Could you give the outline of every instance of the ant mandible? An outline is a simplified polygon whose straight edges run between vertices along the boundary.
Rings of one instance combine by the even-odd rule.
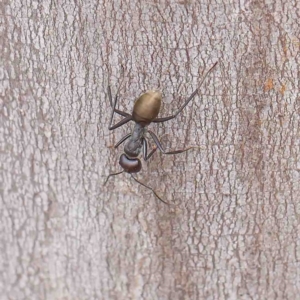
[[[135,125],[132,132],[122,137],[118,143],[113,147],[116,148],[128,139],[128,140],[124,147],[124,153],[120,155],[119,163],[123,170],[116,173],[109,174],[104,184],[106,184],[109,178],[124,172],[129,173],[136,182],[151,190],[158,199],[164,203],[167,204],[152,188],[146,185],[133,176],[133,173],[138,173],[142,167],[140,159],[138,157],[142,150],[143,154],[143,159],[146,161],[154,154],[157,148],[164,154],[177,154],[188,151],[193,148],[199,148],[194,146],[179,150],[171,151],[165,151],[159,139],[154,132],[145,128],[151,123],[162,123],[170,120],[176,118],[178,114],[182,111],[195,96],[205,79],[218,63],[216,62],[207,72],[203,78],[199,86],[190,96],[174,115],[157,118],[160,110],[162,95],[159,91],[148,91],[140,96],[136,101],[134,105],[132,114],[127,113],[116,108],[118,98],[117,93],[113,104],[110,86],[108,86],[108,95],[110,103],[112,107],[112,112],[109,125],[109,130],[113,130],[125,124],[130,121],[134,121]],[[156,146],[148,155],[148,145],[145,135],[147,131],[155,142]],[[121,121],[114,125],[112,123],[114,112],[124,117]]]

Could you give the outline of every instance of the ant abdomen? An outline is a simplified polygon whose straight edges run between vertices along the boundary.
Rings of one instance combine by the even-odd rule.
[[[158,116],[160,109],[162,98],[162,94],[158,91],[147,91],[147,92],[141,95],[137,100],[134,105],[132,116],[134,121],[137,123],[143,124],[145,126],[149,124]]]

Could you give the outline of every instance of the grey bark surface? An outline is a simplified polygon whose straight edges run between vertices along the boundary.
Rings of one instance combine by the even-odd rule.
[[[0,128],[1,203],[0,209],[0,299],[288,299],[296,299],[300,292],[300,231],[300,164],[299,138],[300,42],[299,38],[300,2],[296,0],[254,1],[103,1],[12,1],[1,1]],[[107,85],[111,84],[113,96],[119,90],[119,108],[131,113],[135,98],[148,89],[162,90],[164,102],[160,117],[173,113],[198,86],[205,72],[216,60],[219,64],[206,80],[192,103],[174,120],[161,124],[151,124],[150,128],[161,138],[166,149],[177,149],[192,145],[200,145],[202,149],[172,156],[157,153],[146,163],[138,177],[172,205],[167,206],[158,201],[151,192],[133,181],[128,174],[120,174],[103,187],[107,174],[121,170],[117,162],[123,148],[113,149],[113,145],[132,128],[132,122],[110,133],[107,129],[111,110],[107,96]]]

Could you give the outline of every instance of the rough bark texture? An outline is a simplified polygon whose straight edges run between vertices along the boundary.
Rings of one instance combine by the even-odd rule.
[[[300,153],[299,108],[300,46],[299,35],[300,5],[298,0],[240,1],[83,1],[1,1],[1,63],[0,68],[1,104],[0,143],[1,148],[0,257],[0,299],[268,299],[296,299],[300,292],[300,217]],[[119,108],[130,112],[137,97],[147,89],[159,88],[164,94],[163,116],[175,111],[199,84],[204,73],[217,60],[219,64],[206,80],[199,94],[177,119],[163,124],[150,126],[161,138],[167,149],[178,149],[188,145],[201,145],[202,149],[174,156],[167,156],[157,153],[144,167],[138,178],[155,189],[162,198],[173,204],[168,206],[158,201],[150,191],[139,185],[126,174],[113,177],[105,187],[103,183],[108,173],[119,171],[118,160],[122,147],[116,150],[111,147],[132,128],[132,122],[110,133],[107,128],[111,110],[107,96],[107,85],[111,84],[113,95],[119,90]]]

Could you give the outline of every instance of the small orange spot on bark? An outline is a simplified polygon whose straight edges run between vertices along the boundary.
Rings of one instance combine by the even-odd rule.
[[[273,79],[269,78],[265,83],[264,88],[265,92],[267,92],[272,89],[274,88],[274,86]]]
[[[286,90],[286,88],[285,84],[282,84],[280,89],[279,92],[283,95]]]
[[[292,41],[292,43],[296,46],[300,47],[300,43],[299,39],[295,38],[293,38]]]

